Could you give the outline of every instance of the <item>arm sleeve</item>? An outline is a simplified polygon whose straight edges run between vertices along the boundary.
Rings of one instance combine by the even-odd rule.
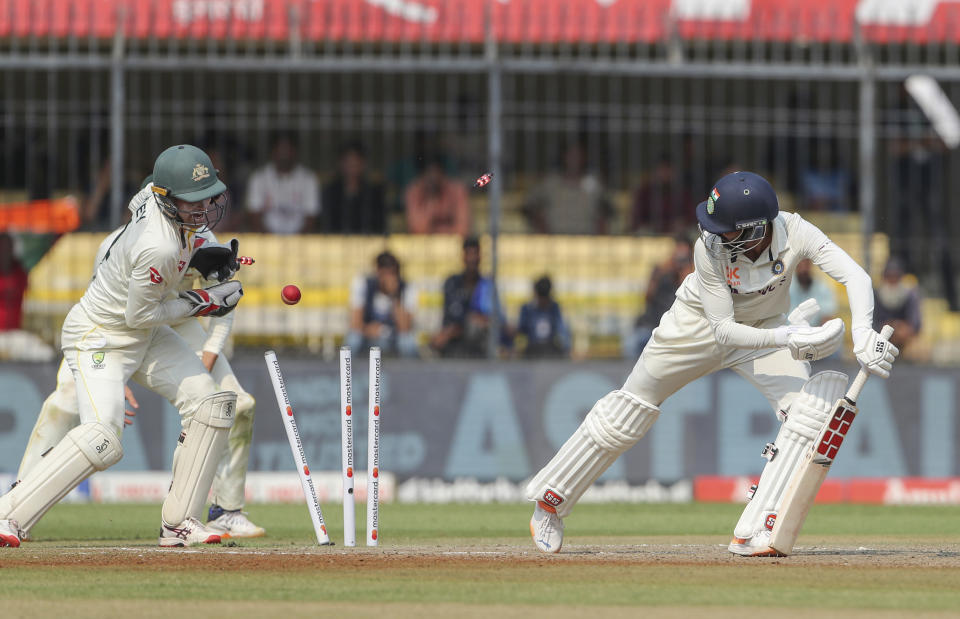
[[[702,241],[697,241],[694,253],[694,259],[696,278],[700,291],[700,296],[705,316],[712,328],[718,344],[738,348],[756,349],[777,347],[772,329],[759,329],[735,322],[733,300],[720,267],[707,253]]]
[[[232,329],[234,320],[235,312],[231,312],[223,316],[212,317],[209,323],[207,331],[207,338],[203,346],[203,352],[209,352],[219,355],[221,354]]]
[[[177,322],[189,316],[192,307],[189,302],[178,297],[164,299],[169,288],[167,283],[179,276],[177,269],[177,259],[166,255],[155,247],[147,246],[135,257],[129,284],[125,318],[128,328],[140,329]]]
[[[802,239],[802,253],[809,258],[826,273],[846,287],[851,313],[851,331],[861,328],[872,328],[873,321],[874,301],[871,277],[842,249],[834,243],[818,228],[808,222],[801,220],[799,229],[795,236]]]

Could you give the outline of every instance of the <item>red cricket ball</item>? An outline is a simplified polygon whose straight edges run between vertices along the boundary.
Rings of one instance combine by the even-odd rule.
[[[282,289],[281,296],[283,302],[288,305],[295,305],[301,300],[301,291],[297,286],[290,284],[292,285],[287,285]]]

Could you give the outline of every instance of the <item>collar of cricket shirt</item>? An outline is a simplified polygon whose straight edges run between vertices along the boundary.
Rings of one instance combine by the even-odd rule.
[[[782,215],[778,215],[772,222],[773,231],[770,245],[767,249],[758,259],[755,264],[778,261],[789,246],[789,240],[784,219]]]

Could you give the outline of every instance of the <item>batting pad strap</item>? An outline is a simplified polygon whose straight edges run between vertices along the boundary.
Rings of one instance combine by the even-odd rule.
[[[100,422],[92,422],[75,427],[36,465],[18,485],[0,499],[0,518],[18,520],[22,530],[28,530],[53,506],[81,482],[97,471],[106,469],[119,461],[123,454],[120,440],[110,427]]]
[[[646,402],[626,391],[615,390],[598,401],[585,418],[583,425],[589,436],[603,449],[609,452],[619,454],[625,451],[643,437],[659,416],[659,408]]]
[[[808,441],[813,441],[818,435],[832,412],[834,403],[843,396],[848,380],[847,375],[836,371],[823,371],[812,376],[803,386],[789,407],[784,427],[798,434]]]
[[[177,526],[190,516],[199,517],[204,505],[220,460],[226,448],[229,432],[236,415],[236,393],[228,391],[212,394],[201,401],[194,416],[185,427],[174,460],[173,480],[170,491],[164,501],[162,509],[162,519],[168,526]]]

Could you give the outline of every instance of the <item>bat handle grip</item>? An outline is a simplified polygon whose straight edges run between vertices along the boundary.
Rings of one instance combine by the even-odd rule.
[[[846,397],[850,401],[855,403],[859,396],[870,374],[865,370],[861,368],[847,392]],[[888,341],[894,331],[893,327],[889,325],[884,325],[880,332],[880,338]]]

